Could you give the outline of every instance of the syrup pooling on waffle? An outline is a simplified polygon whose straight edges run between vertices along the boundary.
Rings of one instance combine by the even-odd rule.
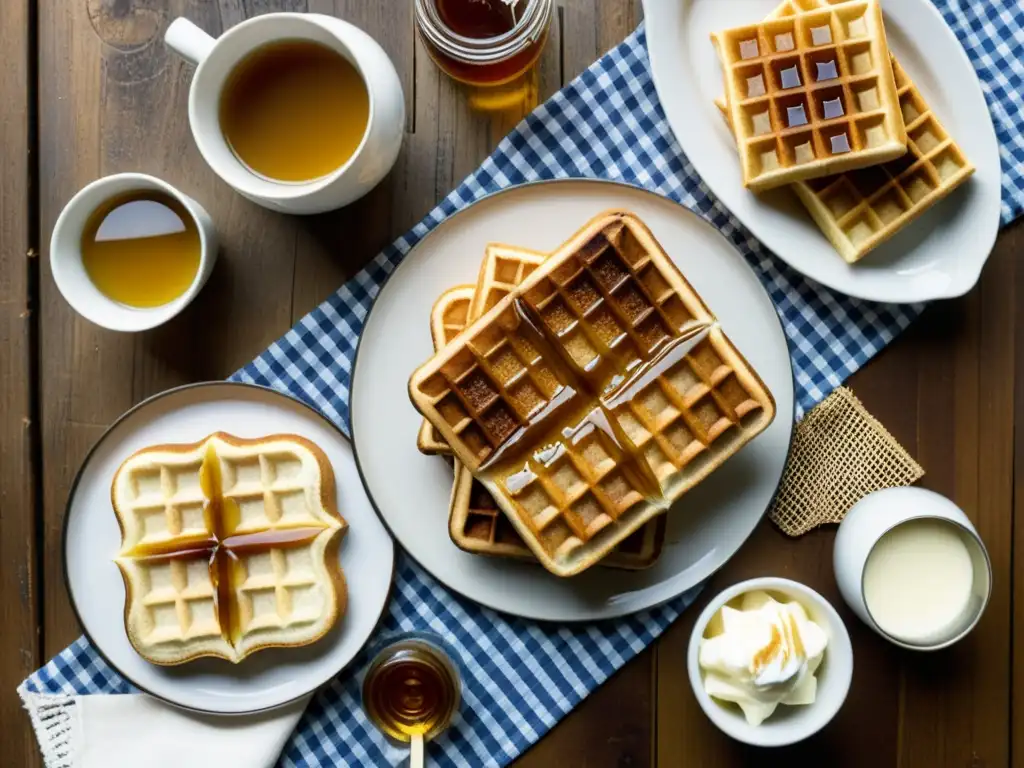
[[[124,573],[128,600],[126,614],[130,640],[144,657],[158,663],[175,663],[207,654],[237,660],[265,645],[299,644],[317,639],[338,612],[337,587],[323,562],[327,543],[344,525],[340,518],[319,510],[319,488],[310,485],[311,466],[318,464],[311,452],[294,442],[272,441],[259,451],[230,442],[229,436],[213,436],[192,451],[154,449],[129,458],[115,477],[113,495],[123,540],[117,563]]]
[[[466,325],[467,321],[481,316],[524,280],[548,256],[538,252],[491,243],[487,247],[475,290],[472,286],[461,286],[445,292],[434,305],[431,318],[432,340],[436,351],[447,345]],[[450,454],[450,449],[436,430],[425,419],[417,438],[417,444],[420,451],[427,454]]]
[[[769,395],[744,365],[745,381],[760,393],[751,397],[728,365],[705,382],[698,361],[709,344],[740,360],[703,304],[639,222],[618,212],[599,217],[538,270],[519,289],[461,335],[453,346],[414,375],[412,388],[417,406],[448,435],[458,457],[480,478],[547,568],[563,575],[587,568],[640,524],[647,521],[717,463],[710,463],[703,473],[679,473],[701,450],[671,450],[671,439],[722,441],[722,419],[734,424],[758,406],[768,417],[725,450],[731,451],[765,427],[773,414]],[[649,416],[644,451],[627,434],[638,425],[633,408],[661,407]],[[652,394],[666,382],[688,386],[672,403]],[[735,404],[736,388],[744,395]]]
[[[730,115],[743,163],[745,185],[759,191],[786,183],[892,159],[904,153],[907,139],[899,113],[880,10],[875,0],[854,0],[807,10],[793,9],[793,15],[776,17],[754,25],[728,30],[714,37],[723,62]]]
[[[455,476],[449,520],[449,531],[456,545],[469,551],[535,561],[533,554],[483,485],[455,459]],[[473,320],[478,318],[516,288],[546,259],[547,255],[501,245],[488,245],[468,318]],[[651,565],[659,554],[664,535],[664,527],[659,520],[648,524],[617,547],[601,563],[612,567],[641,568]]]

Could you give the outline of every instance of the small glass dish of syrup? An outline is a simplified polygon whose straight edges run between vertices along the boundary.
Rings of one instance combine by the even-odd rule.
[[[411,744],[412,754],[410,763],[414,766],[423,764],[423,744],[446,730],[459,708],[461,699],[461,680],[457,665],[443,639],[430,633],[414,632],[390,638],[388,645],[380,650],[370,663],[362,685],[362,704],[369,720],[392,741]]]
[[[504,111],[534,107],[537,100],[537,78],[536,65],[546,41],[552,12],[552,0],[415,0],[415,16],[421,39],[435,63],[448,75],[466,85],[470,92],[470,105],[481,111]]]

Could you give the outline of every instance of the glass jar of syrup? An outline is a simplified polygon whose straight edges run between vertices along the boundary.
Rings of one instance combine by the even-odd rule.
[[[552,11],[552,0],[415,0],[415,15],[421,38],[434,61],[448,75],[469,87],[471,106],[484,111],[499,111],[534,107],[537,99],[537,74],[535,66],[546,42]]]
[[[409,742],[416,734],[428,741],[446,729],[459,708],[461,696],[461,682],[457,666],[441,638],[430,633],[412,632],[392,639],[391,643],[377,653],[371,662],[363,681],[362,700],[364,710],[371,722],[394,742]]]

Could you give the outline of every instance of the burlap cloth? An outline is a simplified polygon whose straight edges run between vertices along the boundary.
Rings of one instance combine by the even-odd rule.
[[[878,420],[871,416],[849,389],[840,386],[830,396],[813,408],[795,428],[791,453],[775,500],[769,511],[770,518],[787,536],[799,536],[822,524],[841,522],[848,510],[866,494],[883,488],[910,485],[924,475],[924,471]]]

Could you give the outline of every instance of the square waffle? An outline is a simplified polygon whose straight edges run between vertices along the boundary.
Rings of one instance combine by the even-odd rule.
[[[908,135],[908,153],[901,158],[865,169],[793,184],[793,189],[828,239],[847,262],[854,263],[895,234],[969,178],[975,169],[952,139],[895,57],[890,56],[902,115]],[[768,20],[794,15],[801,8],[805,10],[828,6],[827,0],[787,0],[769,14]],[[728,123],[729,111],[725,98],[715,101]]]
[[[474,287],[469,285],[452,287],[439,296],[432,309],[430,323],[431,336],[435,351],[444,347],[466,326],[470,305],[473,299]],[[424,420],[417,435],[417,448],[426,455],[450,454],[450,449],[438,432],[428,421]]]
[[[338,546],[346,525],[335,508],[335,481],[329,461],[316,445],[295,435],[278,435],[250,440],[217,433],[196,444],[152,446],[133,455],[122,464],[112,482],[112,503],[122,534],[122,547],[116,560],[126,587],[125,623],[129,640],[140,655],[155,664],[178,664],[206,655],[237,662],[263,648],[306,645],[322,637],[345,611],[346,588],[338,561]]]
[[[431,315],[431,335],[435,351],[441,349],[465,327],[468,317],[479,317],[485,308],[478,303],[486,301],[495,303],[509,292],[546,258],[546,254],[519,248],[490,244],[478,277],[478,285],[486,284],[491,288],[484,298],[471,286],[459,286],[443,293],[435,303]],[[421,452],[430,455],[442,454],[450,456],[451,450],[436,431],[425,419],[417,437],[417,446]]]
[[[449,533],[455,545],[467,552],[536,561],[532,553],[488,492],[458,460],[454,459],[454,481],[449,514]],[[494,306],[520,284],[547,258],[546,254],[491,243],[487,248],[467,320],[475,320]],[[601,565],[626,569],[639,569],[651,566],[660,554],[665,535],[665,519],[659,516],[619,544],[601,561]]]
[[[900,103],[909,141],[907,154],[900,158],[875,166],[796,184],[795,191],[816,222],[845,260],[853,264],[904,227],[967,180],[975,170],[932,111],[894,57],[892,61]]]
[[[729,115],[741,158],[744,185],[757,192],[800,180],[816,178],[888,161],[906,154],[907,140],[878,0],[852,0],[805,9],[807,2],[790,3],[790,14],[713,35],[722,62]]]
[[[759,378],[728,340],[711,313],[637,217],[612,210],[595,218],[540,266],[526,280],[413,374],[409,384],[412,402],[440,432],[456,456],[487,489],[541,563],[554,574],[568,576],[588,568],[768,426],[774,416],[774,401]]]
[[[462,550],[477,554],[512,558],[536,563],[535,557],[487,489],[466,470],[460,466],[455,476],[449,520],[449,530],[454,543]],[[651,566],[659,557],[663,546],[667,522],[666,516],[660,515],[617,544],[606,557],[600,561],[599,566],[629,570],[640,570]]]

